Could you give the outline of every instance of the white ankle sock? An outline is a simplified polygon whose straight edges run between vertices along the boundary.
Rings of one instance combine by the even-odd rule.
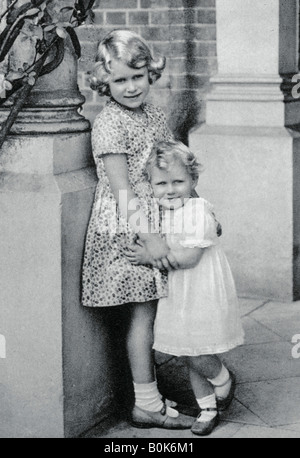
[[[159,412],[163,406],[162,397],[158,390],[156,381],[146,384],[138,384],[133,382],[134,387],[135,399],[135,405],[141,409],[153,412]],[[167,414],[171,417],[176,418],[180,414],[175,410],[168,406],[166,408]]]
[[[217,397],[218,398],[226,398],[230,390],[231,386],[231,380],[229,372],[226,367],[222,364],[222,367],[220,372],[216,378],[207,380],[214,386],[214,390]]]
[[[210,395],[202,398],[196,399],[200,409],[212,408],[216,408],[217,407],[216,402],[216,397],[214,393]],[[209,421],[217,415],[217,411],[209,411],[203,410],[200,415],[197,419],[198,422],[205,422]]]

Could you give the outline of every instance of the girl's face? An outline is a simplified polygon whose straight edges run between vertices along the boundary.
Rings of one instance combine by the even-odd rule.
[[[147,66],[137,69],[130,68],[127,64],[119,60],[112,59],[111,64],[111,76],[109,82],[109,86],[112,98],[119,103],[132,111],[140,111],[140,106],[144,101],[148,94],[150,86]]]
[[[175,160],[173,164],[171,164],[168,171],[154,167],[151,172],[151,185],[153,189],[154,195],[158,200],[161,206],[166,209],[172,210],[181,207],[184,203],[184,199],[189,198],[196,184],[187,171],[185,166],[181,162],[180,160]]]

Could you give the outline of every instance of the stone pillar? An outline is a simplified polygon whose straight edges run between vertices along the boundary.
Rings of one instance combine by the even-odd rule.
[[[112,399],[109,353],[108,330],[103,326],[99,310],[84,309],[80,303],[80,278],[85,236],[97,180],[91,153],[89,123],[77,112],[84,100],[78,91],[76,59],[69,47],[63,62],[54,72],[41,78],[1,150],[0,160],[0,333],[6,344],[5,358],[0,356],[0,437],[74,437],[95,425],[107,415]]]
[[[300,121],[299,99],[291,97],[291,76],[298,73],[298,0],[283,1],[279,0],[216,0],[218,73],[211,79],[211,92],[207,95],[206,124],[190,133],[190,147],[197,152],[205,170],[199,181],[198,192],[215,204],[216,213],[223,225],[222,241],[229,257],[240,294],[254,297],[258,296],[289,301],[300,297],[299,252],[300,187],[297,183],[300,170],[298,125]]]

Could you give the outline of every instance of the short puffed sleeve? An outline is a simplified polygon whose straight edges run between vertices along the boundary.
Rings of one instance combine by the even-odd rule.
[[[183,216],[183,237],[180,241],[180,245],[187,248],[191,248],[196,247],[205,248],[216,244],[218,239],[216,231],[216,221],[213,212],[213,207],[209,202],[202,198],[194,198],[189,200],[189,205],[186,206]]]
[[[107,154],[123,154],[128,152],[128,134],[124,123],[120,117],[116,116],[115,113],[105,109],[103,109],[101,113],[95,119],[92,131],[92,142],[93,154],[95,158]]]

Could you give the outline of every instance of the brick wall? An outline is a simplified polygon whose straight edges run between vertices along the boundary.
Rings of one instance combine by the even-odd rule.
[[[109,31],[115,28],[129,28],[139,33],[159,51],[167,57],[167,67],[161,79],[153,85],[150,92],[149,101],[160,105],[166,112],[170,126],[177,137],[186,141],[189,130],[205,120],[205,98],[209,85],[209,77],[216,72],[216,33],[215,0],[96,0],[94,8],[95,16],[95,23],[84,27],[78,30],[79,37],[82,45],[82,57],[79,63],[79,86],[86,99],[83,114],[92,121],[106,101],[88,88],[87,71],[92,68],[97,42]]]

